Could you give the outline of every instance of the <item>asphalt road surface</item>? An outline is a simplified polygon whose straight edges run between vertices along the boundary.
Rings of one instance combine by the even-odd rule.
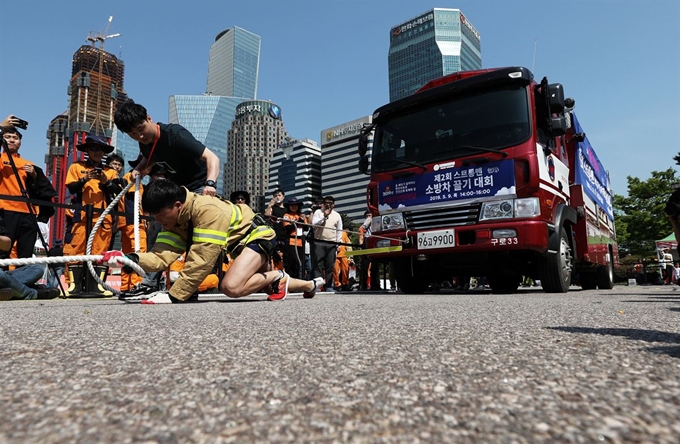
[[[621,442],[678,443],[680,435],[680,290],[674,286],[616,287],[609,291],[572,291],[567,294],[546,294],[531,289],[512,295],[494,295],[487,291],[436,293],[422,295],[341,293],[320,295],[309,301],[296,294],[281,302],[267,302],[261,294],[238,300],[204,296],[195,304],[146,306],[107,299],[0,302],[0,398],[0,443],[250,442],[454,443]]]

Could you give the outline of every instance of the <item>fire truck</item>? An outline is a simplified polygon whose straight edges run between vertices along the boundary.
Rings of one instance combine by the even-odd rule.
[[[423,293],[433,283],[466,276],[485,276],[493,293],[516,292],[524,275],[538,279],[545,292],[564,293],[576,282],[584,289],[612,289],[615,264],[618,258],[609,178],[574,114],[574,99],[566,98],[561,83],[548,83],[547,77],[537,82],[529,69],[522,67],[507,67],[454,73],[429,82],[412,95],[377,108],[359,139],[359,171],[370,175],[366,201],[373,218],[365,253],[376,263],[394,263],[398,286],[406,293]]]

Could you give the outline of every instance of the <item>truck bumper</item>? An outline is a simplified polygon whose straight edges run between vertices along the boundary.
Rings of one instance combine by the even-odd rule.
[[[418,249],[417,232],[408,232],[408,242],[403,243],[398,241],[406,239],[406,232],[376,233],[380,238],[368,237],[368,248],[389,246],[402,245],[402,250],[373,255],[370,258],[380,261],[389,261],[399,258],[415,256],[420,260],[426,260],[447,267],[478,269],[485,268],[493,264],[502,264],[509,265],[507,261],[518,260],[526,263],[541,257],[548,252],[548,242],[550,231],[548,224],[543,221],[505,221],[496,223],[470,226],[454,227],[455,243],[453,247],[430,249]],[[394,239],[389,241],[384,238]]]

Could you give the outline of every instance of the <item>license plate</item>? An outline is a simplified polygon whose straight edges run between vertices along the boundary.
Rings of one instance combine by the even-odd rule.
[[[446,248],[455,246],[455,239],[454,230],[437,230],[439,231],[422,232],[417,235],[417,246],[418,250],[427,249]]]

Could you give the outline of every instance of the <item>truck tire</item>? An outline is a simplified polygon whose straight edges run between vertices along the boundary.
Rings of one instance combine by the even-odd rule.
[[[403,293],[410,294],[423,294],[429,288],[430,280],[424,272],[418,270],[417,264],[414,264],[414,273],[412,274],[410,258],[406,258],[395,263],[396,267],[397,276],[396,278],[398,287]]]
[[[550,293],[567,293],[571,282],[571,277],[573,266],[573,253],[565,227],[560,227],[560,236],[559,249],[557,254],[548,257],[541,266],[541,283],[545,292]]]
[[[583,290],[592,290],[597,288],[597,274],[594,272],[581,272],[579,275],[580,284]]]
[[[614,285],[614,269],[613,262],[610,262],[606,265],[602,265],[598,267],[597,276],[597,284],[599,289],[613,289]]]

